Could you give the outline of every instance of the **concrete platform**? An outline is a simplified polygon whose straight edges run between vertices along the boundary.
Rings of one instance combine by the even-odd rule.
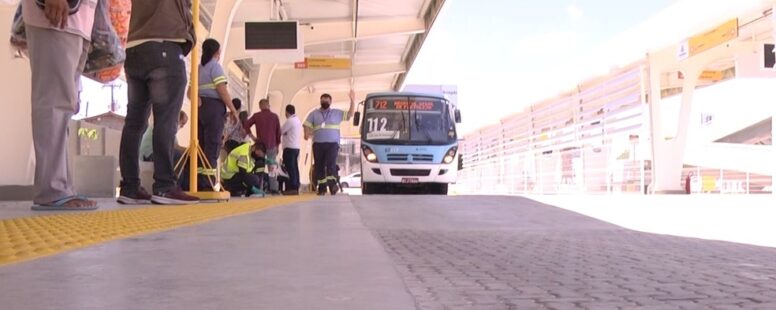
[[[30,262],[0,267],[0,304],[4,310],[19,309],[411,309],[415,307],[413,299],[406,290],[389,257],[364,225],[346,195],[266,210],[258,213],[161,233],[116,241]],[[17,203],[10,213],[23,215],[25,203]]]
[[[580,214],[521,197],[449,196],[339,196],[320,198],[193,226],[113,241],[23,263],[0,266],[0,308],[4,309],[738,309],[776,309],[776,248],[637,232]],[[0,206],[0,218],[30,215],[25,202]],[[118,208],[109,201],[101,201],[105,209]],[[593,200],[577,200],[580,210]]]

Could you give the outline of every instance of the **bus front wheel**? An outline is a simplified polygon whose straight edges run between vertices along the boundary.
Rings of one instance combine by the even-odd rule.
[[[362,194],[365,195],[372,195],[377,193],[376,188],[377,190],[377,185],[373,183],[362,183]]]
[[[445,184],[433,184],[431,187],[431,193],[437,195],[447,195],[448,193],[448,184],[444,183]]]

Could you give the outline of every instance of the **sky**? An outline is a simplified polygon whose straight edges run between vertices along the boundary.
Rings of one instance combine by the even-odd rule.
[[[408,76],[406,84],[452,84],[458,86],[459,101],[464,121],[459,131],[465,133],[498,121],[508,115],[518,112],[533,103],[571,89],[578,82],[593,77],[595,73],[616,65],[607,61],[603,48],[624,33],[633,30],[677,1],[673,0],[628,1],[616,0],[556,0],[534,1],[504,0],[474,1],[466,0],[447,0]]]

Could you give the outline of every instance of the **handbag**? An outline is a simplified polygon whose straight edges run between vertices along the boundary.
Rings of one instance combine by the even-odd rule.
[[[69,8],[69,15],[72,15],[78,12],[79,7],[81,3],[81,0],[67,0]],[[45,9],[45,0],[35,0],[36,5],[42,9]]]
[[[126,37],[128,30],[129,17],[131,12],[131,0],[99,0],[96,8],[94,24],[92,32],[91,48],[84,68],[83,75],[91,79],[101,83],[107,83],[116,79],[120,76],[121,72],[126,56],[124,48],[126,44]]]

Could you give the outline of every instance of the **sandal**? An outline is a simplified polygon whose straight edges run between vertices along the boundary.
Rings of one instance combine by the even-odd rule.
[[[31,209],[34,211],[86,211],[95,210],[99,208],[96,202],[88,199],[87,197],[79,195],[74,195],[57,200],[49,204],[37,204],[32,206]]]

